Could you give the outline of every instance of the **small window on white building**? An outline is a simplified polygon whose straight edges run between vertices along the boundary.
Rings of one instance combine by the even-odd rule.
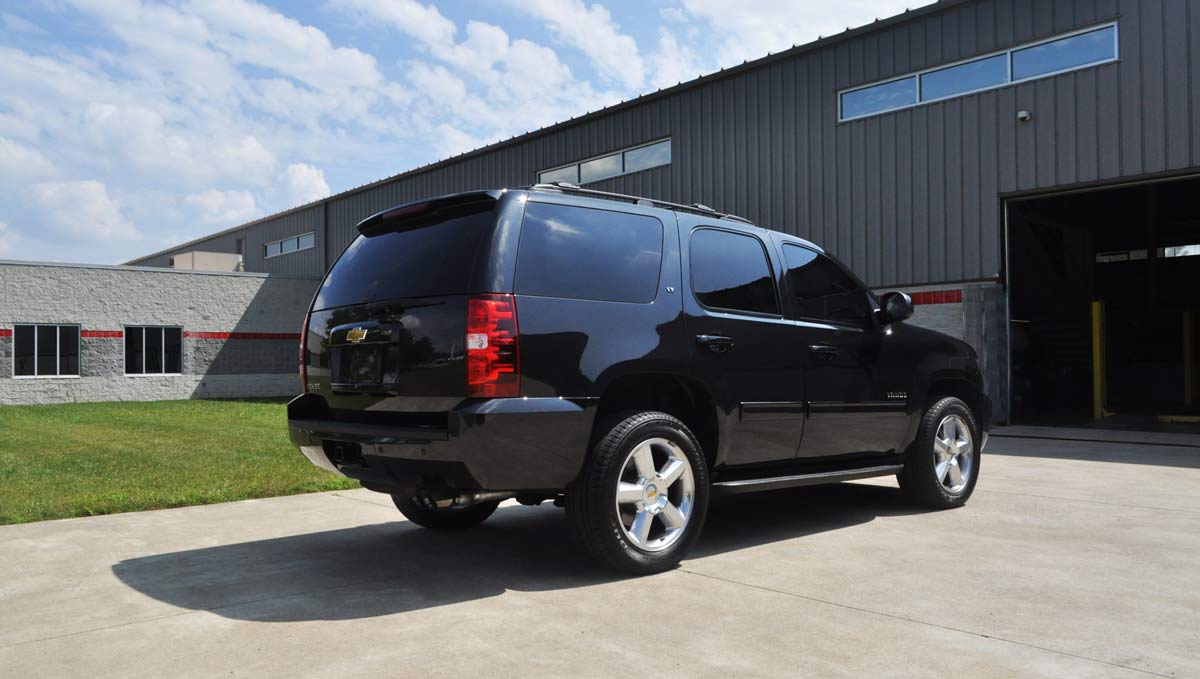
[[[124,330],[125,350],[125,371],[127,375],[164,374],[182,374],[182,329],[177,327],[149,326],[126,326]]]
[[[13,376],[18,377],[74,377],[79,375],[79,340],[80,334],[78,325],[39,324],[15,324],[13,334],[14,339],[13,354]]]

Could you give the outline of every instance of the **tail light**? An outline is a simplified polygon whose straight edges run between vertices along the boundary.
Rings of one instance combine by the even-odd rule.
[[[468,301],[466,346],[467,350],[467,394],[474,397],[514,397],[519,395],[519,343],[515,301],[511,294],[489,294],[472,297]]]
[[[304,322],[300,336],[299,353],[299,365],[300,377],[302,385],[302,393],[308,393],[307,368],[307,338],[309,325],[311,316],[311,311],[305,315]]]

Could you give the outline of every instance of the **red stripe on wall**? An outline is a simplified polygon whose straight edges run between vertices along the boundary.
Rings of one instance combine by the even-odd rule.
[[[943,290],[912,293],[913,305],[924,305],[954,303],[962,303],[962,290]]]
[[[198,339],[212,339],[219,340],[240,339],[263,340],[300,340],[300,333],[273,333],[251,332],[198,332],[188,331],[184,333],[185,338]]]
[[[84,338],[123,338],[123,331],[117,330],[82,330],[80,334]]]
[[[12,336],[12,332],[14,332],[10,329],[0,329],[0,337],[8,337]]]

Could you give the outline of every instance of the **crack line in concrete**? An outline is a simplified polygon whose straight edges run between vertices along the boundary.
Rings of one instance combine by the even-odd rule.
[[[1172,679],[1172,675],[1163,674],[1149,670],[1145,670],[1042,646],[944,625],[827,600],[787,591],[707,574],[680,567],[678,571],[705,578],[777,594],[896,620],[1008,643],[1046,652],[1057,654],[1152,676]]]

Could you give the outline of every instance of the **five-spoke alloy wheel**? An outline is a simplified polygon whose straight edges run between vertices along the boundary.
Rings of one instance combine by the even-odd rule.
[[[982,438],[970,407],[959,398],[947,397],[936,401],[924,414],[917,436],[906,453],[904,467],[898,477],[903,491],[914,501],[925,506],[942,509],[957,507],[965,503],[973,491],[978,477],[982,451],[976,443]]]
[[[699,534],[706,514],[709,490],[707,462],[694,435],[681,421],[665,413],[649,411],[614,415],[602,426],[607,433],[600,437],[590,452],[579,480],[567,491],[568,516],[578,540],[588,552],[620,571],[636,574],[650,574],[670,569],[678,563]]]
[[[935,477],[950,494],[960,494],[966,487],[967,481],[971,476],[974,463],[973,455],[974,451],[973,439],[970,427],[960,414],[947,414],[940,422],[934,439]]]
[[[688,457],[678,445],[664,438],[650,438],[637,445],[626,457],[616,492],[616,509],[626,536],[636,547],[653,552],[667,549],[684,534],[690,518],[695,498],[695,478]]]

